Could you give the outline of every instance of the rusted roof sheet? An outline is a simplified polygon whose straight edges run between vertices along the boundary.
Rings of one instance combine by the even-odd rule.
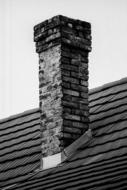
[[[35,109],[0,121],[0,165],[1,169],[0,176],[0,187],[8,187],[12,185],[9,189],[49,189],[95,189],[100,190],[109,188],[116,189],[127,189],[127,78],[121,80],[90,90],[89,94],[90,116],[90,128],[92,129],[93,137],[88,144],[80,147],[78,149],[72,157],[60,166],[58,167],[43,171],[36,171],[39,167],[40,161],[41,147],[40,149],[41,144],[39,136],[40,135],[39,116],[39,109]]]

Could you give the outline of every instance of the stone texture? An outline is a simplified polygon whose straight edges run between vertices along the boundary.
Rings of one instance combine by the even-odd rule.
[[[91,27],[89,23],[82,21],[72,19],[59,15],[57,16],[45,21],[34,27],[34,40],[36,43],[36,52],[39,53],[39,88],[40,98],[41,120],[42,142],[42,153],[43,157],[55,154],[59,152],[69,145],[75,140],[83,134],[88,128],[89,119],[88,118],[89,114],[88,99],[88,54],[91,50]]]
[[[39,67],[40,68],[39,72],[40,92],[41,90],[40,98],[41,116],[43,116],[43,119],[41,120],[42,142],[42,151],[44,155],[51,155],[55,153],[57,153],[58,149],[62,148],[59,145],[60,143],[58,139],[60,138],[62,127],[62,123],[63,121],[62,116],[62,112],[61,99],[63,95],[62,94],[62,87],[61,83],[62,83],[61,77],[60,62],[61,47],[62,46],[58,45],[56,46],[51,48],[46,51],[41,52],[39,55],[40,60]]]

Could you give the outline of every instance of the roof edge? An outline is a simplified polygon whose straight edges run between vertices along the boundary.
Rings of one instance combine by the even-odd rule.
[[[127,77],[126,77],[124,78],[123,78],[119,80],[107,83],[103,85],[98,86],[100,87],[94,87],[96,88],[89,89],[89,95],[91,95],[97,93],[101,91],[107,90],[109,88],[123,84],[127,83]]]
[[[0,124],[10,121],[14,119],[16,119],[20,117],[24,117],[24,116],[32,114],[36,112],[39,112],[41,110],[38,108],[32,108],[34,109],[27,110],[20,113],[9,116],[2,119],[0,119]]]

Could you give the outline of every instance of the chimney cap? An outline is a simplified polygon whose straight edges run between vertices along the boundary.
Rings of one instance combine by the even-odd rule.
[[[90,29],[91,28],[91,24],[88,22],[77,19],[70,18],[66,16],[60,15],[55,15],[57,16],[53,16],[53,17],[42,22],[34,26],[34,31],[41,29],[39,28],[44,28],[44,31],[50,28],[53,28],[57,25],[63,24],[65,22],[68,23],[66,22],[71,23],[75,23],[77,26],[79,23],[80,27],[81,25],[86,27]],[[62,20],[63,22],[61,22]],[[54,26],[53,24],[54,22]]]

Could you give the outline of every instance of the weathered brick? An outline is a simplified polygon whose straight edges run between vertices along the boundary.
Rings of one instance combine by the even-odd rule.
[[[80,37],[69,35],[71,36],[67,36],[67,38],[64,38],[63,36],[62,41],[63,43],[70,46],[71,47],[77,48],[88,51],[91,51],[91,42],[90,44],[89,40],[85,39],[83,39]]]
[[[81,74],[84,75],[88,75],[89,72],[87,71],[89,70],[84,67],[81,67],[80,65],[79,70],[80,76]]]
[[[70,71],[66,70],[67,69],[62,69],[61,72],[62,75],[66,76],[70,76]]]
[[[66,121],[64,118],[63,123],[63,125],[70,126],[72,125],[72,121],[66,119]]]
[[[80,101],[79,106],[81,110],[87,110],[85,111],[89,110],[88,105],[84,104],[86,103],[81,103]]]
[[[77,72],[73,72],[72,70],[71,75],[71,77],[77,77],[78,79],[85,80],[87,81],[88,79],[87,74],[89,73],[83,73],[83,71],[81,72],[80,70],[77,74]]]
[[[77,72],[78,71],[78,67],[76,66],[64,64],[63,65],[62,63],[61,68],[71,71],[73,71]]]
[[[80,84],[86,87],[88,87],[88,81],[82,80],[81,79]]]
[[[79,73],[79,77],[80,79],[88,81],[88,75],[84,74],[83,75],[80,71]]]
[[[67,94],[64,94],[63,98],[62,96],[62,100],[69,101],[71,102],[72,100],[72,96]]]
[[[80,137],[80,135],[75,133],[67,133],[66,130],[63,134],[65,138],[68,138],[71,142],[71,143],[75,140]],[[66,145],[67,147],[67,144]]]
[[[76,127],[82,129],[86,129],[84,130],[88,129],[88,124],[85,123],[80,121],[81,122],[73,121],[72,124],[73,127]]]
[[[89,112],[85,110],[75,109],[73,109],[71,110],[72,114],[85,116],[88,117],[89,116]]]
[[[52,94],[48,93],[45,93],[47,94],[40,95],[39,98],[41,100],[46,99]]]
[[[88,93],[86,92],[81,92],[80,95],[82,98],[88,99]]]
[[[86,69],[87,71],[88,69],[88,63],[81,61],[79,66],[82,68]],[[81,58],[82,58],[82,57],[81,56]]]
[[[60,38],[56,38],[56,39],[50,42],[51,43],[46,43],[42,41],[41,43],[40,41],[40,45],[37,44],[36,48],[36,52],[39,53],[40,53],[49,49],[60,44],[60,40],[61,42]]]
[[[81,59],[83,57],[84,58],[88,58],[88,52],[80,49],[79,48],[78,52],[81,56]],[[90,41],[90,43],[91,43],[91,42]]]
[[[73,24],[72,23],[68,23],[68,27],[73,28]]]
[[[56,33],[51,35],[46,38],[45,41],[46,43],[51,41],[57,38],[60,38],[61,34],[62,33],[58,32]]]
[[[88,103],[88,63],[88,52],[91,51],[91,46],[90,25],[89,23],[77,20],[72,19],[62,16],[56,16],[34,27],[34,39],[36,43],[36,50],[39,55],[39,84],[40,104],[39,102],[41,113],[42,151],[42,156],[47,156],[58,153],[84,133],[88,126],[88,110],[89,112]]]
[[[66,82],[62,82],[62,86],[65,88],[70,88],[70,83]]]
[[[71,89],[83,92],[87,92],[88,94],[88,88],[85,87],[80,85],[71,84]]]
[[[71,77],[78,77],[76,78],[80,79],[80,76],[78,72],[73,72],[72,70],[71,75]]]
[[[72,58],[71,57],[71,55],[69,51],[67,51],[63,50],[62,52],[62,56],[66,58]],[[61,61],[66,62],[64,60]],[[69,59],[69,60],[70,60],[71,59]]]
[[[84,116],[82,116],[81,119],[82,123],[83,122],[89,123],[89,118]]]
[[[71,63],[72,65],[76,65],[79,66],[81,62],[81,60],[75,59],[71,59]]]
[[[62,80],[66,82],[74,83],[75,84],[79,84],[80,83],[79,79],[65,76],[62,76]]]
[[[80,121],[80,116],[76,115],[66,114],[64,115],[64,119],[74,120],[79,121]]]
[[[67,64],[69,66],[71,60],[67,57],[62,56],[61,59],[61,64],[62,62],[61,68],[66,69],[66,67],[64,67],[64,64]]]
[[[63,100],[65,101],[62,101],[62,105],[65,106],[72,108],[79,108],[80,107],[79,103],[75,102],[71,102],[67,101]]]
[[[67,89],[63,89],[63,93],[66,94],[74,96],[79,96],[79,92]]]
[[[84,57],[81,57],[81,61],[87,64],[88,64],[88,60],[89,62],[88,58]]]
[[[71,108],[64,108],[63,111],[63,113],[69,113],[70,115],[71,111]]]
[[[64,131],[68,133],[73,134],[73,133],[81,135],[82,131],[78,128],[72,127],[64,126]]]
[[[63,137],[66,139],[68,139],[72,142],[73,141],[73,137],[71,133],[67,133],[65,130],[63,133]],[[78,136],[79,136],[79,135],[78,134]],[[66,142],[65,141],[65,143],[66,143]]]
[[[75,102],[79,102],[82,103],[82,102],[87,105],[88,105],[89,101],[88,103],[88,98],[76,97],[74,97],[74,96],[70,99]]]

